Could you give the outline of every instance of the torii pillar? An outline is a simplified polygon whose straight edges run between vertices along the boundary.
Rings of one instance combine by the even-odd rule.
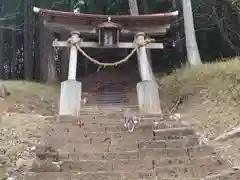
[[[81,104],[82,88],[82,83],[77,81],[76,81],[77,61],[77,57],[78,51],[76,47],[77,46],[71,45],[70,50],[69,68],[68,75],[68,80],[61,82],[61,91],[60,96],[59,111],[59,115],[63,115],[70,116],[80,117]],[[74,42],[78,40],[80,33],[78,32],[71,32],[72,37],[71,37]]]
[[[137,84],[137,93],[139,109],[140,113],[147,114],[162,114],[160,102],[159,92],[158,89],[158,85],[155,80],[154,77],[152,70],[151,64],[148,59],[145,45],[138,48],[137,54],[138,58],[139,70],[142,81]],[[143,43],[145,39],[145,33],[139,32],[141,33],[137,33],[135,39],[140,45],[142,41]]]

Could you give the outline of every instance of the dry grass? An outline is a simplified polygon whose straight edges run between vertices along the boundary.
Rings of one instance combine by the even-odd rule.
[[[56,113],[57,103],[59,96],[59,87],[47,85],[36,83],[32,83],[25,81],[2,81],[6,86],[8,91],[12,94],[4,100],[0,100],[0,113],[7,112],[29,113],[35,114],[46,115],[55,115]]]
[[[0,166],[0,179],[5,177],[6,168],[13,166],[15,162],[18,158],[21,152],[34,145],[49,127],[52,122],[47,119],[43,116],[54,116],[57,112],[57,104],[59,96],[59,87],[23,81],[2,81],[7,88],[11,95],[4,99],[0,99]],[[16,114],[10,114],[12,113],[18,113]]]
[[[4,178],[8,170],[15,166],[15,162],[19,159],[23,151],[27,150],[37,144],[42,136],[48,131],[49,131],[51,123],[54,118],[46,118],[42,116],[37,115],[21,114],[10,114],[6,115],[0,115],[0,179]]]
[[[168,76],[162,77],[159,80],[164,109],[171,107],[180,97],[182,100],[182,104],[178,111],[184,114],[189,118],[196,120],[199,124],[203,131],[207,132],[210,139],[237,126],[240,122],[240,110],[239,112],[240,104],[240,61],[236,60],[231,60],[223,62],[203,65],[199,67],[191,68],[186,67],[175,72]]]

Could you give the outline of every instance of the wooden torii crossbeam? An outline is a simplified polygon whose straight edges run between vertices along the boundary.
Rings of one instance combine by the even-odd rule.
[[[115,16],[99,15],[65,12],[42,9],[35,7],[33,7],[34,12],[39,14],[43,17],[44,24],[54,32],[59,32],[68,31],[71,33],[71,37],[66,41],[53,41],[53,47],[65,47],[70,46],[70,55],[68,80],[61,83],[61,90],[59,114],[62,115],[67,115],[80,116],[82,88],[82,84],[76,81],[77,57],[78,51],[82,52],[82,54],[90,60],[100,65],[104,65],[85,54],[86,53],[80,48],[131,48],[137,52],[138,58],[139,70],[142,81],[137,84],[137,91],[140,110],[144,113],[161,113],[160,100],[159,98],[158,87],[153,78],[153,74],[152,69],[147,57],[146,48],[155,49],[162,49],[164,48],[162,43],[156,43],[152,42],[152,39],[146,39],[146,34],[150,37],[153,35],[164,36],[171,24],[175,19],[179,12],[163,13],[146,15],[130,16],[132,15]],[[135,36],[136,42],[121,42],[121,37],[132,37]],[[81,38],[85,36],[89,36],[97,39],[96,42],[84,42]]]
[[[100,45],[96,42],[79,42],[79,46],[83,48],[117,48],[128,49],[132,49],[136,47],[137,46],[136,43],[128,42],[118,42],[120,43],[116,46],[110,46],[106,47],[98,46]],[[163,43],[150,43],[146,45],[146,48],[153,49],[164,49],[164,47]],[[70,45],[65,41],[53,41],[53,47],[67,47]]]

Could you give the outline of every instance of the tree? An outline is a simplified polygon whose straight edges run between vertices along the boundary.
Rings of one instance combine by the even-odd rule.
[[[139,15],[138,5],[137,4],[137,0],[128,0],[129,4],[129,7],[131,15]]]
[[[4,29],[2,28],[0,28],[0,80],[3,79],[4,79],[4,35],[3,37]],[[3,1],[2,1],[0,5],[0,18],[2,18],[4,16],[5,10],[5,3],[7,2]],[[4,20],[5,19],[0,19],[0,26],[3,26],[4,24]]]
[[[198,47],[196,40],[194,24],[193,20],[193,16],[192,9],[191,0],[182,0],[182,4],[184,20],[185,42],[186,41],[187,56],[188,62],[189,62],[191,66],[196,66],[202,64],[202,63],[199,52]]]

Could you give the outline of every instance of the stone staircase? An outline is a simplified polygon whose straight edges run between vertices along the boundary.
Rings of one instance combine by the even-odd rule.
[[[91,107],[86,107],[82,112],[82,119],[80,120],[69,117],[59,117],[52,127],[52,131],[43,137],[41,143],[36,149],[36,155],[38,159],[37,165],[25,174],[23,179],[28,180],[125,180],[185,180],[198,180],[203,179],[208,176],[210,180],[235,180],[240,179],[240,174],[238,171],[221,175],[219,173],[231,171],[231,165],[222,159],[215,150],[214,148],[200,143],[198,138],[193,129],[174,120],[161,121],[159,124],[159,129],[153,130],[151,122],[145,122],[138,127],[134,132],[130,133],[123,127],[123,113],[117,108],[110,109],[103,106],[101,109],[90,111]]]
[[[112,81],[108,84],[104,85],[98,89],[98,90],[95,95],[96,103],[99,104],[103,105],[104,104],[111,104],[111,106],[121,106],[128,103],[128,100],[124,91],[125,86],[127,83],[127,82],[117,80],[119,81]]]
[[[202,179],[215,180],[236,180],[240,179],[240,174],[238,170],[234,170],[228,162],[220,157],[219,153],[212,147],[202,143],[199,138],[191,127],[178,121],[168,118],[160,121],[157,116],[147,119],[139,124],[137,128],[130,134],[124,126],[124,112],[122,108],[126,108],[128,103],[123,87],[130,77],[126,77],[120,84],[119,79],[103,86],[94,93],[93,100],[87,106],[82,109],[81,115],[81,119],[76,119],[72,117],[54,117],[48,122],[53,122],[51,125],[51,130],[41,138],[40,142],[33,151],[35,158],[31,168],[25,169],[23,175],[19,180],[106,180],[198,180]],[[158,128],[154,130],[152,126],[153,120],[159,120]]]

